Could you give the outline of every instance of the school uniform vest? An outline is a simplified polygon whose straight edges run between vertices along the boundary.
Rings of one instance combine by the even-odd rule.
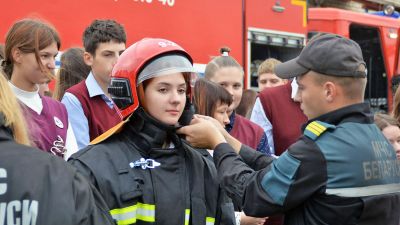
[[[275,154],[279,156],[292,144],[301,136],[301,125],[307,121],[306,117],[302,111],[298,102],[294,102],[290,95],[292,90],[290,81],[287,84],[280,86],[272,88],[268,88],[262,91],[259,95],[260,100],[262,104],[266,116],[271,123],[273,127],[272,131],[273,135]]]
[[[85,79],[79,83],[71,87],[67,91],[75,96],[80,102],[85,115],[88,121],[90,141],[91,141],[100,135],[120,122],[122,119],[116,107],[110,108],[100,95],[90,97],[85,81]]]
[[[53,154],[58,156],[63,157],[65,151],[65,147],[68,125],[68,116],[66,108],[63,104],[48,97],[44,96],[40,96],[43,104],[43,108],[40,114],[30,108],[22,103],[21,103],[24,114],[28,125],[29,133],[31,139],[36,146],[38,148],[42,150]]]
[[[236,114],[235,114],[233,118],[233,121],[234,119],[232,130],[228,133],[240,141],[242,143],[254,149],[257,149],[258,145],[259,144],[264,133],[263,129],[256,124],[247,119],[240,115]]]

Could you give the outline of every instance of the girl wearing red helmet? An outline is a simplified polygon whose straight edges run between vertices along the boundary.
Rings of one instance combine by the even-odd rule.
[[[72,156],[70,162],[89,178],[100,191],[106,200],[112,216],[119,224],[190,224],[195,225],[222,224],[234,224],[233,204],[221,193],[217,180],[215,167],[206,150],[194,150],[176,133],[176,129],[188,123],[192,116],[190,104],[191,90],[191,78],[194,72],[191,57],[178,45],[170,41],[162,39],[143,39],[126,49],[113,69],[111,83],[109,89],[114,101],[118,105],[126,119],[94,141],[92,145]]]

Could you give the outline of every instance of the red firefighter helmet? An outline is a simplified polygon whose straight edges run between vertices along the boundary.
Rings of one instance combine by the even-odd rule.
[[[175,68],[174,72],[194,72],[193,65],[192,67],[193,61],[189,54],[181,47],[172,41],[156,38],[145,38],[128,47],[122,54],[113,69],[109,89],[112,99],[121,111],[122,116],[125,118],[133,113],[138,108],[139,102],[137,85],[142,82],[142,79],[138,81],[139,75],[148,77],[146,79],[151,78],[151,74],[167,72],[169,68]],[[168,63],[162,62],[156,63],[159,59],[167,57],[178,57],[178,60],[173,60],[176,58],[168,58]],[[170,69],[168,73],[172,73]],[[184,60],[179,60],[180,58]],[[181,62],[179,66],[179,61]]]

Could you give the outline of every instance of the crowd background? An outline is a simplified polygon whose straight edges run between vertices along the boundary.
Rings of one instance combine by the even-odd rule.
[[[221,47],[219,56],[212,58],[205,68],[204,78],[196,78],[191,55],[171,40],[157,39],[144,39],[127,48],[125,28],[115,20],[95,20],[82,32],[83,46],[66,49],[62,54],[60,68],[55,71],[55,59],[62,43],[55,28],[41,20],[26,19],[15,22],[6,35],[5,45],[0,45],[1,66],[0,91],[0,116],[2,141],[0,145],[23,152],[37,147],[31,159],[46,162],[43,167],[24,164],[40,180],[50,179],[31,191],[59,189],[58,185],[68,186],[67,182],[73,182],[73,186],[65,187],[72,196],[66,194],[60,201],[65,203],[68,198],[74,198],[72,205],[83,204],[84,212],[65,224],[106,224],[112,219],[123,224],[130,224],[134,220],[149,222],[172,223],[171,215],[175,215],[173,224],[200,224],[204,221],[219,224],[284,224],[284,215],[279,213],[269,216],[248,216],[242,212],[243,204],[228,195],[220,185],[213,159],[214,149],[195,149],[176,133],[176,129],[189,124],[194,113],[214,118],[231,137],[271,160],[279,157],[302,136],[302,126],[308,119],[301,108],[296,77],[281,78],[275,74],[275,67],[283,63],[273,58],[266,59],[257,70],[259,90],[243,90],[244,71],[240,64],[231,56],[229,47]],[[400,89],[395,92],[393,111],[375,114],[375,122],[400,159]],[[146,169],[158,166],[172,166],[150,176]],[[8,176],[17,176],[17,166],[9,163]],[[51,224],[52,219],[39,213],[40,224]],[[60,219],[78,212],[66,205],[67,210]],[[49,90],[47,84],[54,79],[56,83],[55,90]],[[50,197],[45,204],[50,211],[54,203]],[[133,183],[125,179],[127,174],[136,178]],[[141,160],[139,156],[154,159],[150,162]],[[140,212],[132,216],[132,205]],[[130,172],[137,167],[145,168],[140,172]],[[18,187],[22,190],[28,183],[20,183]],[[155,215],[156,206],[164,211]],[[58,170],[66,170],[65,174],[57,174]],[[46,168],[55,174],[45,174]],[[10,135],[15,142],[10,146]],[[62,183],[52,180],[62,178]],[[197,192],[191,190],[195,183]],[[51,217],[57,218],[59,214],[55,213]],[[190,190],[182,193],[181,188]],[[69,165],[61,160],[69,160]],[[13,156],[5,155],[2,159]],[[133,185],[138,188],[130,190]]]

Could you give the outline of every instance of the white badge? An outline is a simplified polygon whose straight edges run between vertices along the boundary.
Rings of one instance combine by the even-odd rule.
[[[64,124],[63,123],[60,119],[55,116],[54,117],[54,121],[57,127],[61,128],[62,130],[64,128]]]

